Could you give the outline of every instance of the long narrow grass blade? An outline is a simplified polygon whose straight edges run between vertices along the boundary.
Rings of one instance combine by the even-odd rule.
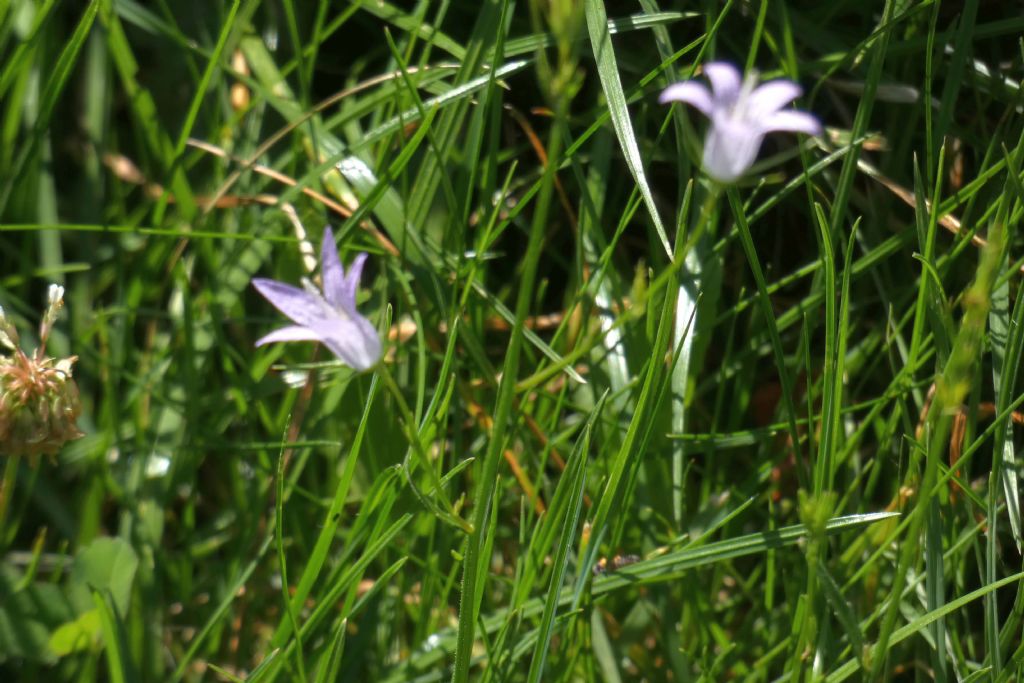
[[[614,128],[631,174],[636,182],[657,234],[668,257],[672,258],[672,248],[655,204],[653,195],[647,181],[641,156],[628,110],[626,97],[623,90],[603,0],[584,0],[584,6],[591,43]]]

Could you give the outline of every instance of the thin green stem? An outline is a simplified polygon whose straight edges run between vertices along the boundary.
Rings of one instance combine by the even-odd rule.
[[[377,365],[378,375],[383,381],[385,386],[394,399],[399,410],[402,426],[410,446],[430,480],[434,495],[438,496],[444,506],[444,511],[436,510],[428,499],[420,495],[418,491],[413,491],[421,501],[436,512],[440,512],[442,517],[467,533],[471,533],[471,524],[458,515],[446,494],[438,473],[423,447],[413,413],[401,390],[386,364],[382,362]],[[406,475],[411,487],[415,487],[411,479],[411,470],[406,466]]]
[[[7,518],[16,482],[20,459],[7,454],[4,469],[2,482],[0,482],[0,542],[5,546],[12,540],[13,534],[7,527]]]

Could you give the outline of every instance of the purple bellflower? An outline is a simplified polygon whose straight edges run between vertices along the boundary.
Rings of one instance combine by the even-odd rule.
[[[703,155],[703,169],[713,179],[722,183],[733,183],[753,165],[765,134],[775,131],[801,132],[812,135],[820,135],[822,131],[819,121],[810,114],[786,108],[802,91],[799,85],[791,81],[780,79],[757,85],[757,74],[749,74],[741,81],[741,74],[733,65],[723,62],[711,62],[703,66],[703,72],[710,82],[710,90],[702,83],[691,80],[674,84],[665,89],[659,97],[660,103],[679,102],[690,104],[709,118],[711,124],[705,140]]]
[[[378,333],[368,319],[357,312],[355,297],[367,254],[358,254],[346,273],[341,265],[331,229],[327,227],[324,232],[321,254],[323,293],[304,277],[302,289],[270,279],[253,278],[253,285],[267,300],[296,324],[276,330],[258,340],[256,346],[272,342],[293,341],[320,341],[344,363],[359,371],[367,370],[375,365],[381,356],[381,343]]]

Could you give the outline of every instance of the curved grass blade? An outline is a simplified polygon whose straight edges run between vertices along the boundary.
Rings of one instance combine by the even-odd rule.
[[[607,22],[609,33],[613,35],[630,31],[660,27],[684,19],[700,17],[701,13],[691,12],[663,11],[656,11],[643,14],[610,19]],[[554,45],[555,41],[551,33],[545,32],[511,39],[506,42],[504,52],[505,56],[514,56],[522,54],[529,54]]]
[[[584,6],[587,24],[601,82],[613,124],[631,174],[636,182],[667,256],[672,259],[672,250],[665,230],[654,202],[654,198],[647,181],[639,149],[627,106],[627,101],[620,79],[603,0],[585,0]]]

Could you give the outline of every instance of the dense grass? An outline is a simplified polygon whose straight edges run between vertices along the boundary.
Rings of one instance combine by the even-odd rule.
[[[1021,503],[1013,423],[1020,421],[1024,242],[1017,229],[1024,206],[1023,19],[1013,3],[961,1],[604,3],[599,0],[408,2],[177,2],[13,0],[0,6],[0,304],[30,350],[50,282],[66,286],[66,310],[48,344],[52,356],[76,355],[84,435],[50,459],[7,458],[0,504],[0,679],[47,681],[356,681],[1021,680],[1024,671]],[[827,125],[824,137],[770,136],[753,174],[721,193],[699,172],[704,120],[691,109],[658,105],[657,93],[715,58],[802,83],[800,105]],[[254,347],[254,341],[285,321],[249,284],[255,275],[298,284],[327,224],[334,226],[343,262],[369,252],[359,305],[387,340],[383,364],[356,374],[310,342]]]

